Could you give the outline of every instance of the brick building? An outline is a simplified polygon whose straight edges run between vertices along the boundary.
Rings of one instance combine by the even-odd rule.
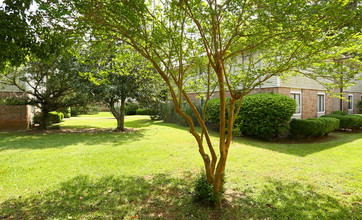
[[[4,105],[0,105],[0,129],[2,130],[15,129],[27,129],[29,128],[31,124],[31,120],[34,113],[34,107],[28,105],[26,106],[16,106]],[[21,98],[26,96],[28,94],[24,94],[24,93],[19,91],[16,87],[9,86],[5,86],[5,88],[1,89],[0,90],[0,98],[13,97],[17,97]]]
[[[261,92],[272,92],[286,95],[295,99],[297,103],[296,113],[292,117],[302,119],[319,117],[325,114],[329,114],[336,110],[340,110],[340,99],[332,96],[320,83],[312,79],[298,76],[292,77],[286,80],[283,80],[276,76],[273,76],[259,88],[253,90],[250,94],[253,94]],[[345,95],[344,96],[346,100],[342,100],[343,104],[343,110],[350,114],[354,114],[358,113],[357,102],[362,99],[362,81],[358,81],[356,85],[345,91]],[[212,98],[216,98],[220,96],[216,91]],[[195,99],[196,94],[190,96]]]

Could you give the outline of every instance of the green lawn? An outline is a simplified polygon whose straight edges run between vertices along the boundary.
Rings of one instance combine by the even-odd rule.
[[[135,129],[128,133],[112,133],[110,128],[117,126],[109,113],[101,113],[92,117],[82,116],[66,120],[60,124],[64,131],[53,130],[43,133],[30,131],[24,132],[0,132],[0,218],[29,219],[59,219],[120,218],[129,219],[134,218],[147,219],[152,218],[181,219],[185,218],[206,219],[361,219],[362,213],[362,148],[362,133],[332,133],[325,142],[320,141],[308,144],[282,144],[259,141],[245,138],[235,138],[231,147],[226,169],[226,198],[222,208],[213,209],[195,204],[191,201],[192,182],[202,167],[202,161],[194,140],[187,128],[172,124],[150,121],[148,116],[126,116],[126,127]],[[212,141],[218,142],[215,134]],[[96,130],[90,128],[104,128]]]

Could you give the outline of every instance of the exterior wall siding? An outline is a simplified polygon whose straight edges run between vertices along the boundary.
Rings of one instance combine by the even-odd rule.
[[[285,80],[280,80],[280,87],[288,87],[293,88],[308,89],[321,90],[325,90],[325,89],[321,84],[314,80],[309,78],[298,76],[293,76],[295,77],[291,77]]]

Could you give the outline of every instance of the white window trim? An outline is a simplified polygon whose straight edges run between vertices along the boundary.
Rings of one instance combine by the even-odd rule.
[[[353,106],[354,108],[353,104],[354,106],[354,102],[353,98],[354,100],[353,94],[348,94],[347,98],[348,96],[348,100],[349,101],[349,97],[351,96],[352,97],[351,102],[349,102],[348,103],[347,108],[349,110],[353,111],[354,110]],[[353,108],[349,109],[349,104],[351,103],[351,107]]]
[[[326,99],[325,93],[319,92],[317,95],[317,113],[325,113],[326,106],[325,97]],[[323,102],[324,106],[323,107],[324,111],[318,111],[318,106],[319,108],[318,104],[319,98],[318,100],[318,95],[323,95],[323,100],[324,98]]]
[[[298,113],[294,113],[293,116],[301,116],[302,114],[302,93],[298,91],[299,92],[295,91],[291,91],[290,94],[299,94],[300,98],[300,107],[299,105],[300,109],[300,112]]]

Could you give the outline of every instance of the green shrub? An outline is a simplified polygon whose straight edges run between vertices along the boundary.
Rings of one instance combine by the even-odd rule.
[[[292,119],[289,125],[290,125],[290,132],[292,136],[297,137],[297,138],[301,136],[304,137],[318,137],[324,135],[325,127],[325,123],[321,120],[316,120],[312,119],[312,120]]]
[[[47,117],[46,120],[46,125],[50,125],[54,123],[60,123],[64,118],[64,114],[60,112],[52,111],[53,112],[49,112]],[[42,116],[42,113],[38,113],[33,116],[33,123],[36,124],[40,124]]]
[[[251,95],[247,96],[243,99],[242,106],[240,110],[240,116],[235,120],[236,125],[240,126],[240,130],[242,134],[267,139],[271,137],[277,137],[281,130],[285,129],[287,124],[290,120],[296,109],[296,104],[295,100],[287,96],[281,94],[269,93],[258,93],[260,94]]]
[[[59,123],[63,120],[64,116],[64,115],[65,114],[61,113],[55,111],[51,111],[53,112],[49,112],[48,115],[48,119],[51,123],[51,124],[55,123]]]
[[[340,120],[335,118],[331,118],[326,117],[322,118],[318,118],[321,120],[324,122],[325,122],[326,127],[325,128],[325,134],[323,135],[328,135],[329,133],[334,131],[338,129],[339,129],[340,124]]]
[[[207,179],[205,172],[200,172],[200,173],[194,183],[195,186],[193,195],[193,199],[195,202],[199,202],[206,205],[213,205],[218,204],[221,202],[222,196],[225,190],[224,187],[225,179],[223,175],[222,180],[222,186],[220,191],[216,196],[214,193],[214,189],[213,185],[208,182]]]
[[[340,119],[340,128],[347,129],[360,129],[358,128],[362,127],[362,117],[358,115],[348,115],[341,118]]]
[[[327,117],[333,118],[340,119],[345,116],[342,115],[340,114],[328,114],[320,116],[324,118]]]
[[[333,111],[332,114],[336,114],[344,116],[346,115],[346,112],[344,111]]]
[[[251,95],[244,97],[239,114],[235,121],[234,128],[235,134],[240,133],[249,136],[253,136],[264,139],[269,139],[278,136],[280,132],[286,129],[287,124],[295,111],[296,107],[295,100],[285,95],[272,93],[258,93],[260,94]],[[220,105],[220,99],[213,99],[208,102],[207,107],[207,119],[213,123],[219,123]],[[227,107],[229,104],[229,98],[227,101]],[[226,116],[228,119],[228,115],[226,112]]]
[[[218,124],[219,124],[220,118],[220,100],[219,98],[216,98],[209,100],[207,104],[206,111],[206,116],[207,120],[213,123]],[[230,98],[227,98],[226,103],[227,106],[229,103]],[[226,116],[228,116],[227,110],[226,112]]]
[[[148,109],[140,108],[141,109],[137,109],[136,112],[137,115],[152,115],[153,114],[153,110],[152,109]]]
[[[125,106],[125,115],[136,115],[136,110],[138,109],[138,105],[136,103],[128,102],[130,103],[126,103]]]
[[[340,121],[338,119],[330,117],[323,117],[319,118],[313,118],[304,120],[300,119],[293,119],[290,123],[290,132],[293,136],[298,138],[300,136],[309,138],[310,137],[320,137],[324,135],[328,135],[329,133],[338,129]]]

